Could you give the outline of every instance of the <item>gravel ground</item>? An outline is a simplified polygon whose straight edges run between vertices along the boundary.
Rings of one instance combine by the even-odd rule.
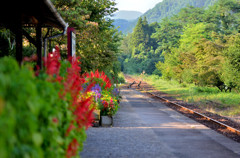
[[[173,110],[141,93],[131,89],[123,89],[122,92],[123,96],[118,113],[114,117],[114,123],[113,127],[107,128],[90,128],[87,132],[87,139],[84,145],[84,150],[79,154],[83,158],[147,158],[208,158],[236,158],[240,157],[240,144],[233,141],[186,117]]]
[[[84,151],[79,155],[84,158],[120,158],[124,157],[145,158],[175,158],[175,157],[164,144],[159,141],[156,141],[157,137],[154,133],[151,128],[144,128],[147,126],[141,120],[139,116],[134,111],[132,107],[124,97],[121,103],[120,109],[113,119],[114,123],[113,127],[109,128],[102,128],[104,127],[96,128],[90,128],[87,132],[87,140],[84,146]]]

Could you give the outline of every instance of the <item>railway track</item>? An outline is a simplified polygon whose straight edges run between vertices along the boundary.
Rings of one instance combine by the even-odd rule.
[[[146,93],[157,99],[161,100],[163,102],[168,106],[181,113],[186,116],[191,118],[198,122],[199,122],[216,131],[219,133],[224,135],[240,143],[240,130],[235,128],[230,125],[228,125],[210,117],[206,115],[189,108],[169,100],[165,98],[150,92],[146,91],[146,89],[145,88],[145,93]],[[140,87],[138,87],[136,86],[135,88],[143,91],[144,85]]]
[[[240,131],[232,127],[220,122],[205,115],[195,111],[191,109],[185,107],[179,104],[169,101],[169,100],[154,94],[150,92],[145,92],[167,103],[177,107],[177,108],[181,109],[190,113],[198,116],[215,124],[222,127],[223,128],[229,130],[227,131],[231,131],[231,132],[240,136]]]

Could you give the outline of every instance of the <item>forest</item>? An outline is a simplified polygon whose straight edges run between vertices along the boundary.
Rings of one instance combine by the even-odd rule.
[[[141,16],[144,17],[145,15],[149,23],[157,22],[161,22],[164,18],[168,17],[169,18],[176,14],[177,14],[181,11],[180,10],[188,6],[208,8],[208,7],[213,5],[217,0],[200,0],[202,1],[196,0],[164,0],[160,2],[154,7],[155,8],[150,9]],[[134,27],[136,26],[138,19],[137,19],[133,21],[129,21],[127,24],[126,22],[119,19],[116,19],[116,21],[114,23],[115,26],[120,26],[119,30],[123,32],[125,34],[130,33],[132,32]]]
[[[205,86],[218,87],[221,91],[225,91],[234,89],[239,91],[240,87],[240,17],[240,0],[218,0],[215,4],[206,8],[203,8],[188,6],[172,17],[163,19],[160,23],[153,23],[149,24],[146,17],[138,19],[138,23],[134,29],[133,33],[124,36],[121,45],[122,53],[118,60],[121,62],[121,70],[125,73],[133,74],[145,72],[148,74],[156,74],[167,80],[176,80],[180,83],[192,83],[199,86]]]
[[[148,11],[143,15],[147,17],[147,18],[150,23],[155,22],[160,22],[163,18],[168,17],[170,17],[176,14],[178,14],[181,9],[187,7],[188,5],[196,7],[201,7],[206,8],[214,4],[217,0],[200,0],[202,1],[196,0],[183,0],[179,1],[173,0],[163,0],[163,1],[159,3],[153,8]]]

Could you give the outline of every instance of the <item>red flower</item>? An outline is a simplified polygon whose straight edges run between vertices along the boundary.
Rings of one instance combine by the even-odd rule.
[[[52,121],[56,124],[58,124],[58,119],[57,118],[53,118]]]
[[[99,71],[97,69],[95,72],[95,77],[98,78],[100,77]]]
[[[85,77],[90,79],[90,84],[94,78],[98,78],[103,80],[105,83],[105,88],[104,86],[105,89],[110,88],[111,88],[112,84],[111,85],[111,81],[103,71],[100,73],[99,72],[97,69],[95,72],[91,72],[88,74],[89,73],[84,74]],[[104,83],[101,83],[101,87],[102,87]]]
[[[36,67],[35,76],[39,76],[40,70],[40,68],[37,64]]]
[[[108,102],[104,100],[103,99],[102,103],[104,107],[104,108],[108,108]]]
[[[51,76],[56,75],[58,76],[59,74],[59,72],[61,64],[59,60],[60,58],[60,51],[58,47],[56,45],[55,49],[57,50],[54,52],[52,52],[48,54],[47,59],[44,60],[44,64],[46,68],[46,73]]]
[[[67,68],[67,71],[66,76],[63,77],[59,75],[61,64],[60,60],[59,62],[60,56],[60,52],[58,47],[55,52],[51,54],[49,54],[47,60],[45,60],[46,72],[50,77],[49,81],[53,82],[57,82],[61,84],[62,84],[63,88],[62,89],[59,93],[59,98],[64,99],[62,100],[67,100],[69,104],[69,109],[72,114],[74,118],[70,124],[70,125],[66,131],[65,136],[68,137],[71,131],[77,132],[78,131],[83,127],[87,128],[92,125],[93,117],[93,109],[90,109],[91,102],[92,100],[91,98],[87,98],[87,94],[86,92],[94,86],[94,82],[88,86],[86,91],[84,92],[82,86],[83,88],[83,85],[86,81],[84,77],[80,74],[81,70],[80,63],[76,58],[73,59],[71,63],[71,67]],[[67,149],[66,152],[66,157],[69,158],[76,155],[78,151],[79,141],[78,143],[76,139],[73,139],[71,143],[69,144]],[[51,119],[54,123],[58,123],[60,121],[56,118]]]
[[[74,114],[76,117],[76,121],[78,125],[79,128],[82,128],[84,125],[87,129],[90,125],[91,127],[91,124],[93,120],[93,109],[91,110],[89,110],[90,108],[92,98],[88,98],[88,99],[83,100],[79,102],[77,107],[75,109]]]
[[[71,123],[67,130],[65,135],[68,136],[69,134],[75,127],[73,124],[74,123]]]
[[[74,140],[68,145],[67,153],[66,157],[68,158],[72,158],[70,157],[76,156],[76,155],[78,151],[78,147],[79,145],[76,139],[72,139]]]

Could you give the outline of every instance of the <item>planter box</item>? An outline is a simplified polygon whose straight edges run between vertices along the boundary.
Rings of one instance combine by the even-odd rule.
[[[94,110],[93,113],[95,120],[100,120],[100,110]]]
[[[102,128],[103,127],[109,127],[113,125],[113,118],[110,116],[101,116],[101,120],[100,120]]]
[[[93,112],[94,118],[93,127],[99,127],[100,123],[100,110],[94,110]]]

